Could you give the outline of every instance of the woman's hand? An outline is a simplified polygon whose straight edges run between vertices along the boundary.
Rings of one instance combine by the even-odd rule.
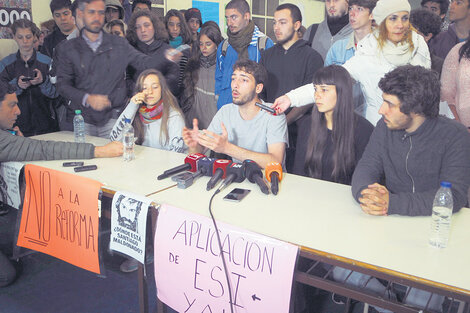
[[[137,104],[141,105],[140,104],[144,103],[145,99],[145,96],[143,92],[138,92],[140,93],[135,94],[131,99],[132,102],[136,104]]]

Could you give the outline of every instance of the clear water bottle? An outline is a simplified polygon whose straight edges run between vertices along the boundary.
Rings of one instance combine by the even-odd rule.
[[[433,246],[439,248],[444,248],[447,246],[450,230],[452,213],[453,211],[453,200],[451,188],[451,183],[443,181],[440,185],[441,187],[437,192],[434,199],[432,211],[432,216],[431,229],[429,243]]]
[[[74,132],[74,136],[75,142],[80,143],[84,143],[85,141],[85,124],[83,116],[81,114],[81,110],[75,110],[75,115],[73,121]]]
[[[130,119],[125,119],[125,124],[123,130],[123,137],[124,154],[123,152],[124,161],[130,161],[134,159],[135,158],[134,149],[134,141],[135,143],[134,134],[134,129],[132,125],[131,124]]]

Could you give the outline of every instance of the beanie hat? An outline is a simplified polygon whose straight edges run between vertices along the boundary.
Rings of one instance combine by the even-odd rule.
[[[397,12],[405,11],[410,12],[411,10],[411,6],[407,0],[379,0],[376,5],[373,11],[373,16],[378,26],[390,15]]]
[[[187,10],[184,15],[187,23],[191,18],[195,18],[199,20],[200,25],[202,25],[202,18],[200,10],[196,8],[191,8]]]

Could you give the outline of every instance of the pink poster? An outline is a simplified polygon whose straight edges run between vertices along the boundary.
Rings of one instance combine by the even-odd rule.
[[[230,303],[227,282],[216,234],[212,221],[209,218],[163,204],[159,212],[155,238],[155,276],[158,298],[163,302],[179,312],[193,313],[230,312]],[[294,269],[299,247],[219,222],[218,223],[219,232],[230,281],[233,307],[236,313],[261,312],[289,312],[289,307]]]

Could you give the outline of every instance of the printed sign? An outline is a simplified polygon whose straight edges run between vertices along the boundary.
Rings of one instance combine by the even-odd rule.
[[[17,245],[45,253],[77,266],[96,273],[100,273],[98,254],[98,242],[99,220],[98,199],[101,183],[87,178],[29,164],[25,166],[25,174],[26,190]]]
[[[117,192],[113,198],[111,220],[111,234],[110,247],[111,249],[125,254],[135,259],[144,264],[145,254],[146,232],[146,223],[148,208],[151,203],[151,199],[139,195],[128,193]]]
[[[32,20],[31,9],[31,0],[0,0],[0,39],[5,39],[12,38],[12,34],[10,28],[14,21],[24,18],[27,19]]]
[[[24,164],[19,162],[5,162],[0,164],[0,199],[3,203],[7,204],[12,207],[17,209],[21,206],[21,201],[19,181],[19,176]]]
[[[155,239],[155,276],[158,298],[165,303],[179,312],[193,313],[230,312],[230,303],[225,270],[221,259],[219,246],[214,226],[210,219],[166,205],[162,205],[158,218]],[[265,312],[289,312],[289,306],[294,269],[298,250],[296,246],[218,222],[222,249],[230,282],[234,311],[238,313]]]

